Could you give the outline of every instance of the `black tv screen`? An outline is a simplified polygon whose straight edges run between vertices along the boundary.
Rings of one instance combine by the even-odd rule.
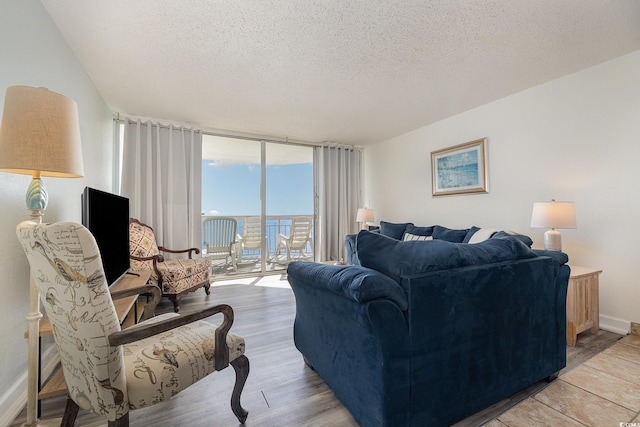
[[[129,199],[124,197],[92,188],[86,187],[83,192],[81,199],[82,209],[82,223],[93,235],[100,251],[107,283],[111,285],[129,269]]]

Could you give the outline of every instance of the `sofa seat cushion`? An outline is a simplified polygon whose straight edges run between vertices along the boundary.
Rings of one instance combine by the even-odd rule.
[[[209,374],[215,371],[215,331],[218,325],[201,320],[147,338],[123,345],[123,350],[129,405],[132,409],[145,407],[168,399]],[[230,363],[245,353],[245,342],[243,338],[229,332],[226,338]],[[138,324],[142,326],[155,323],[178,315],[174,313],[160,315]],[[176,369],[181,366],[191,366],[191,369]]]
[[[333,265],[328,266],[324,264],[295,261],[289,264],[287,271],[289,275],[306,278],[305,285],[325,290],[348,297],[360,303],[364,303],[378,299],[388,299],[395,303],[402,311],[406,311],[408,307],[407,295],[395,281],[375,270],[359,266]],[[376,233],[370,233],[365,231],[365,233],[380,236]],[[384,235],[384,239],[392,240]]]
[[[361,265],[378,271],[388,276],[399,283],[402,276],[407,276],[441,270],[481,264],[485,264],[536,257],[536,253],[515,237],[507,235],[492,238],[474,245],[455,243],[437,239],[426,241],[398,241],[385,236],[371,233],[359,232],[356,241],[356,248]]]

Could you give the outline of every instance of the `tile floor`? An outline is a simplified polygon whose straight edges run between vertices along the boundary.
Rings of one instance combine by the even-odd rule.
[[[572,370],[565,373],[542,390],[512,408],[485,425],[486,427],[555,426],[592,426],[596,427],[617,426],[624,426],[628,423],[635,423],[640,427],[640,335],[627,335],[611,347]]]

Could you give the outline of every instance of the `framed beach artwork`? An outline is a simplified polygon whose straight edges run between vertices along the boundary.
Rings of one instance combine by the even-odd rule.
[[[433,196],[474,193],[488,193],[487,160],[487,137],[466,143],[431,152],[432,178],[432,192]]]

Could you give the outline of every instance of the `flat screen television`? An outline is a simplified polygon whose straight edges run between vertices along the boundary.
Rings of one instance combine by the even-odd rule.
[[[129,255],[129,199],[118,195],[86,187],[81,195],[82,215],[82,223],[93,235],[99,248],[107,282],[111,285],[124,274],[126,273],[130,266]]]

